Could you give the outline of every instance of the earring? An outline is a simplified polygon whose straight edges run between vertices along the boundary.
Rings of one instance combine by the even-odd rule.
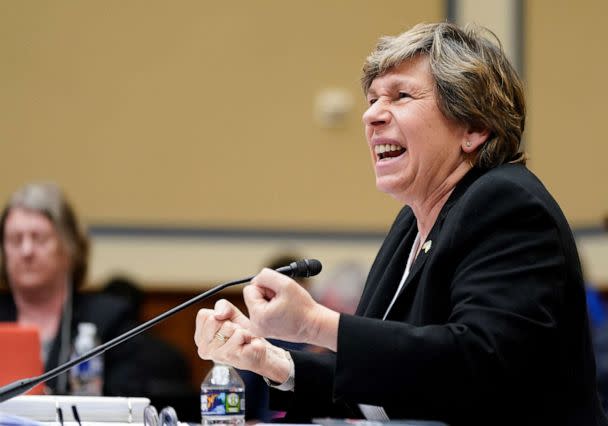
[[[472,146],[472,144],[468,139],[465,143],[465,146],[468,147],[468,148]]]

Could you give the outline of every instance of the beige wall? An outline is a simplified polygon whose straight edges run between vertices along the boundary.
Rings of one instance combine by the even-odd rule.
[[[519,71],[520,67],[520,53],[519,39],[517,31],[518,23],[520,17],[518,0],[453,0],[455,4],[454,17],[455,22],[461,25],[472,23],[482,25],[490,30],[498,37],[505,52],[512,63]]]
[[[24,1],[0,2],[0,55],[4,60],[0,72],[0,129],[3,161],[0,197],[5,198],[18,184],[34,179],[52,179],[66,188],[89,223],[176,224],[180,225],[331,229],[385,229],[399,206],[376,191],[360,120],[364,101],[358,84],[362,62],[380,35],[398,33],[417,22],[443,19],[443,1],[420,2],[349,0],[317,0],[300,2],[279,0],[215,2],[207,1]],[[327,87],[342,87],[355,101],[355,107],[340,129],[324,129],[314,121],[313,106],[316,93]]]
[[[531,167],[541,178],[559,202],[570,221],[575,225],[597,225],[608,213],[608,145],[605,141],[608,91],[605,81],[608,74],[608,38],[605,19],[608,15],[608,2],[601,0],[565,1],[534,0],[525,2],[526,42],[525,68],[529,108],[526,137]]]
[[[359,118],[363,107],[358,81],[361,63],[380,35],[397,33],[417,22],[444,20],[444,1],[362,0],[314,0],[302,2],[275,0],[216,2],[190,1],[125,1],[9,0],[0,2],[0,56],[0,142],[2,146],[0,198],[5,199],[12,190],[28,180],[57,180],[67,191],[89,224],[153,224],[181,226],[334,230],[385,230],[398,207],[392,199],[376,192]],[[529,102],[526,142],[532,168],[555,195],[574,226],[597,225],[608,212],[607,169],[608,146],[602,142],[608,68],[607,37],[603,30],[603,17],[608,16],[608,3],[602,0],[566,1],[533,0],[524,2],[525,48],[524,68]],[[95,239],[91,276],[95,282],[118,270],[152,281],[211,282],[255,271],[262,261],[285,245],[280,241],[155,240],[123,237]],[[354,259],[363,263],[370,262],[379,242],[306,242],[288,241],[303,254],[322,257],[329,266]],[[343,88],[354,100],[354,108],[340,127],[327,130],[316,122],[313,108],[318,92],[331,87]],[[601,238],[582,245],[592,276],[608,283],[607,242]],[[461,13],[476,16],[500,34],[508,32],[490,11],[476,0],[462,1]]]
[[[0,195],[4,199],[18,184],[35,179],[51,179],[63,185],[90,223],[147,223],[225,226],[332,229],[384,229],[397,208],[393,201],[375,190],[360,126],[362,106],[358,83],[361,62],[380,34],[397,32],[417,22],[443,19],[443,1],[423,2],[381,1],[329,1],[287,2],[280,0],[226,2],[102,1],[81,2],[25,0],[0,2],[0,53],[4,59],[0,72],[0,133],[3,156]],[[608,192],[601,185],[608,180],[608,144],[601,143],[608,88],[603,81],[608,72],[607,36],[603,30],[603,17],[608,15],[608,3],[602,0],[564,1],[537,0],[525,2],[525,68],[529,105],[526,139],[531,168],[543,179],[575,226],[597,225],[608,212]],[[352,112],[339,129],[324,129],[314,119],[313,107],[316,94],[325,87],[343,87],[356,101]],[[479,9],[472,0],[463,2],[462,10]]]

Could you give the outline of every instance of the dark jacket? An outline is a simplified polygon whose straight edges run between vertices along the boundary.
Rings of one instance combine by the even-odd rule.
[[[488,171],[472,170],[459,183],[442,209],[427,239],[431,249],[420,251],[407,280],[386,320],[381,319],[397,289],[417,232],[416,220],[410,208],[402,209],[387,236],[372,266],[356,315],[340,315],[337,353],[323,356],[293,352],[296,369],[295,393],[272,391],[273,406],[288,409],[288,420],[301,421],[314,417],[360,417],[357,403],[382,405],[391,419],[417,418],[443,421],[453,425],[604,425],[608,423],[599,406],[596,387],[594,358],[591,345],[581,269],[572,233],[559,207],[538,179],[522,165],[504,165]]]
[[[73,341],[77,333],[78,324],[82,322],[90,322],[95,324],[101,341],[106,342],[132,328],[134,325],[130,318],[129,306],[121,299],[108,295],[93,293],[76,293],[74,297],[71,327],[71,341]],[[109,350],[103,354],[105,367],[104,376],[104,395],[142,396],[141,379],[145,374],[137,359],[138,347],[138,337],[130,341]],[[0,298],[0,321],[16,321],[17,316],[14,302],[11,294],[3,294]],[[44,371],[49,371],[59,365],[60,339],[59,332],[51,345]],[[57,384],[57,378],[47,381],[46,385],[55,393]]]

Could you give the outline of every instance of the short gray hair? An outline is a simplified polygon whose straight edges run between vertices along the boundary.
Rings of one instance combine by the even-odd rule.
[[[469,25],[461,28],[454,24],[444,22],[431,24],[419,24],[399,35],[382,37],[374,50],[368,57],[363,67],[362,86],[366,94],[373,80],[405,61],[424,54],[429,58],[431,74],[435,82],[438,106],[446,118],[479,131],[490,130],[489,138],[470,160],[473,165],[483,168],[490,168],[508,162],[517,162],[525,164],[525,154],[519,151],[521,139],[525,124],[525,99],[522,81],[504,53],[497,37],[487,28]]]

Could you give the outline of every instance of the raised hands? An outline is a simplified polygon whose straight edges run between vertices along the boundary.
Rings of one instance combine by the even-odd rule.
[[[308,292],[292,279],[271,269],[263,269],[242,292],[250,314],[250,319],[237,308],[226,300],[219,300],[213,309],[202,309],[197,313],[195,339],[200,357],[258,373],[276,382],[282,383],[287,379],[290,369],[290,362],[286,356],[284,350],[269,343],[264,337],[271,337],[293,342],[309,343],[336,350],[339,314],[315,302]]]
[[[219,300],[213,309],[200,309],[197,315],[194,339],[198,349],[198,353],[201,358],[231,365],[238,368],[252,371],[267,377],[272,380],[281,383],[287,379],[290,367],[289,362],[284,354],[284,350],[272,345],[266,340],[250,332],[251,324],[248,318],[233,305],[225,300]]]
[[[243,291],[244,298],[249,311],[251,330],[261,336],[276,338],[293,342],[307,343],[323,346],[335,351],[337,344],[337,331],[339,319],[339,314],[315,302],[308,292],[292,279],[271,269],[263,269]]]

